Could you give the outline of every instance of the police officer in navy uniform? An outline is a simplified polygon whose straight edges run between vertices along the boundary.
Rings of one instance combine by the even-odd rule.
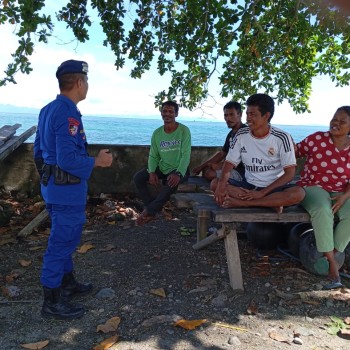
[[[73,271],[72,255],[80,241],[83,225],[86,219],[85,212],[87,193],[87,182],[94,167],[109,167],[112,163],[112,156],[107,149],[100,150],[97,157],[90,157],[87,152],[87,142],[80,111],[77,107],[78,103],[86,98],[88,87],[88,65],[85,61],[69,60],[62,63],[57,69],[56,76],[58,80],[60,92],[56,99],[44,107],[40,112],[34,147],[34,154],[35,162],[41,178],[41,192],[51,219],[51,229],[46,252],[43,259],[43,265],[41,279],[44,291],[44,302],[42,308],[42,315],[62,319],[72,319],[81,317],[86,312],[82,305],[69,303],[70,296],[89,292],[93,289],[91,283],[81,283],[76,280]]]

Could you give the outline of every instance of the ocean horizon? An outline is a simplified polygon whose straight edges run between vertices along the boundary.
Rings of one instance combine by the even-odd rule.
[[[149,145],[152,133],[158,127],[163,125],[161,117],[149,117],[127,116],[89,116],[83,116],[83,121],[88,143],[93,144],[134,145]],[[184,118],[178,117],[178,121],[188,126],[191,132],[193,146],[222,146],[229,130],[224,121],[206,120],[208,119],[193,120],[189,118]],[[0,112],[0,127],[7,125],[21,124],[21,126],[16,132],[17,136],[33,126],[37,125],[38,114],[34,113],[6,113]],[[291,134],[295,142],[299,142],[307,136],[317,131],[324,131],[328,130],[328,125],[300,125],[281,125],[271,124]],[[34,134],[25,142],[30,143],[34,143]]]

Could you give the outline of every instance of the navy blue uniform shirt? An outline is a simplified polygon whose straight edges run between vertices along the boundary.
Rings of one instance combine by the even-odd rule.
[[[74,102],[63,95],[57,95],[56,99],[47,105],[40,111],[37,131],[34,146],[34,159],[43,158],[45,164],[57,165],[63,170],[81,179],[80,184],[55,185],[53,176],[51,175],[47,186],[42,185],[41,189],[43,197],[46,203],[69,205],[82,205],[86,203],[87,191],[87,181],[91,174],[94,164],[94,158],[88,156],[86,147],[87,142],[80,112]]]

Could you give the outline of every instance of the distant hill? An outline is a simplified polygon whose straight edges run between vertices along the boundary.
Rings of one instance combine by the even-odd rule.
[[[7,104],[0,104],[0,112],[3,113],[30,113],[34,114],[39,112],[39,109],[27,107],[20,107]]]

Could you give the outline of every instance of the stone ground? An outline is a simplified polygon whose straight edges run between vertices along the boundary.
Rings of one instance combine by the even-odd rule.
[[[160,349],[164,350],[275,349],[346,350],[350,348],[350,341],[346,334],[329,335],[331,324],[335,333],[349,321],[350,281],[345,279],[346,288],[335,291],[322,291],[322,277],[308,274],[298,261],[286,257],[276,251],[258,252],[241,233],[239,239],[245,290],[244,294],[235,294],[229,286],[223,241],[219,241],[200,251],[194,251],[196,219],[194,214],[187,210],[178,210],[170,205],[158,219],[145,227],[135,227],[135,216],[140,210],[139,202],[131,198],[118,199],[106,195],[106,198],[90,198],[88,208],[88,221],[83,234],[80,251],[75,254],[76,273],[79,279],[94,282],[94,292],[75,300],[87,306],[88,310],[81,320],[61,321],[43,318],[40,313],[42,292],[39,281],[40,269],[49,231],[49,221],[45,222],[27,238],[16,240],[16,233],[43,209],[42,202],[4,198],[15,210],[10,222],[0,229],[0,349],[8,350],[23,349],[23,344],[35,344],[30,348],[39,349],[46,344],[45,349],[66,350],[81,350],[100,349],[137,350]],[[192,331],[175,324],[178,320],[199,321]],[[190,328],[191,323],[186,321],[182,326]]]

